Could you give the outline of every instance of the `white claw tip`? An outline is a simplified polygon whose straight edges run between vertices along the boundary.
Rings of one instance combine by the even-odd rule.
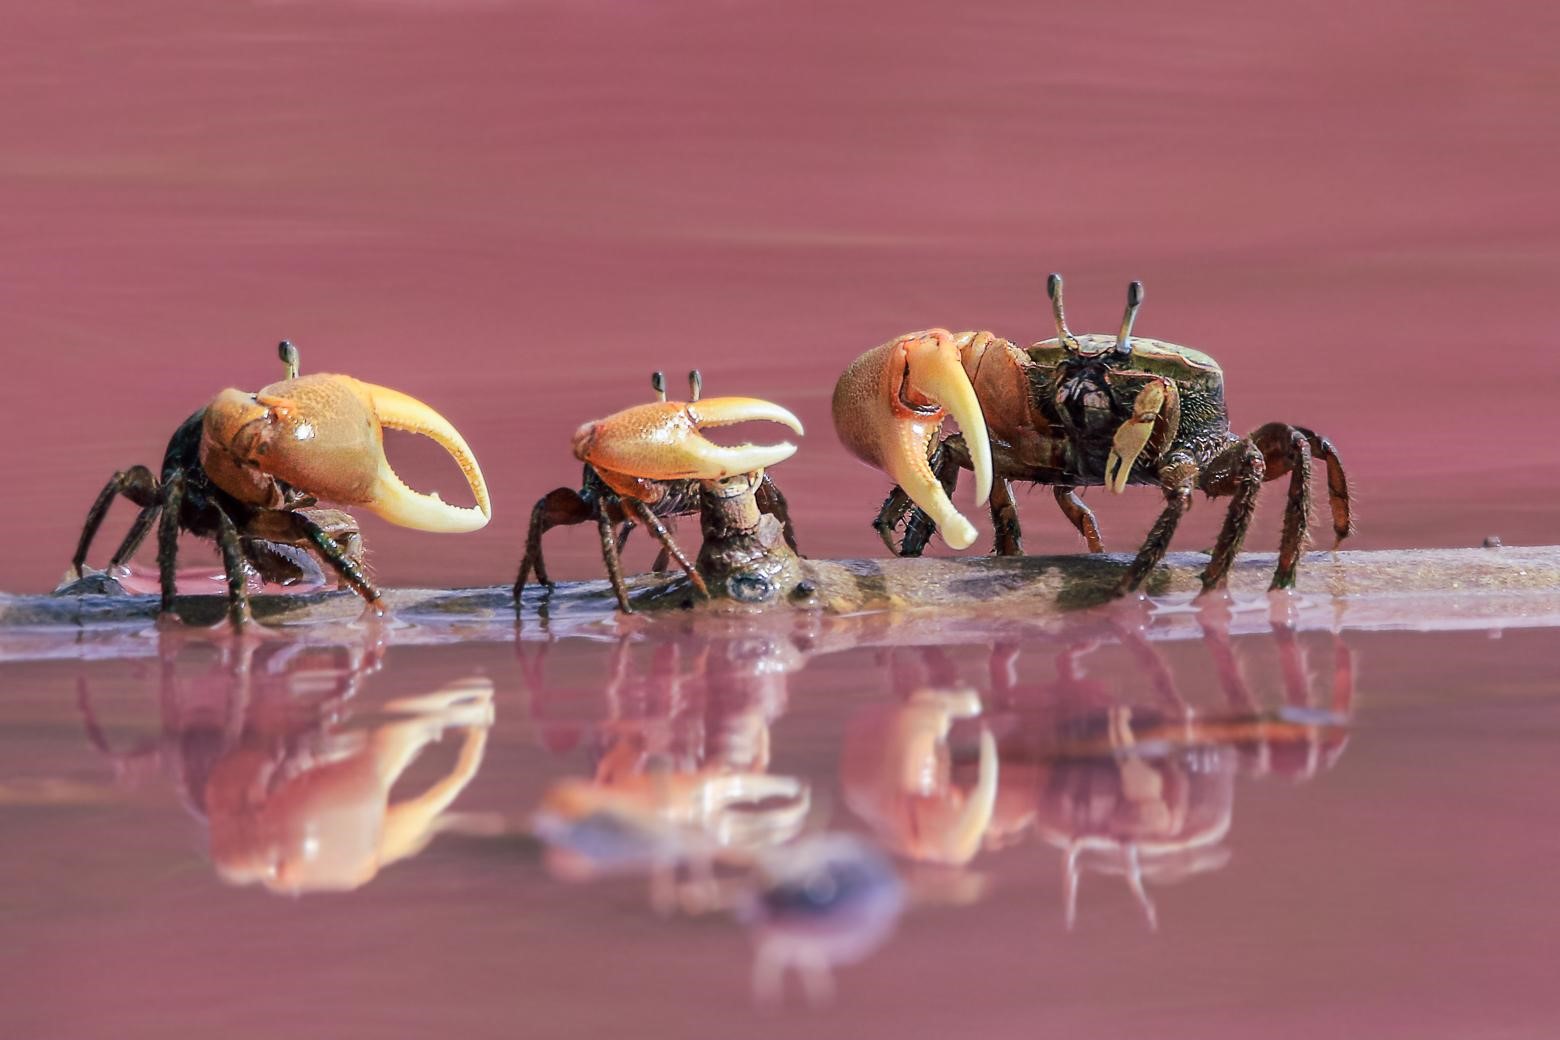
[[[968,548],[976,540],[977,532],[975,528],[968,520],[961,516],[954,516],[941,529],[944,542],[950,547],[957,550]]]

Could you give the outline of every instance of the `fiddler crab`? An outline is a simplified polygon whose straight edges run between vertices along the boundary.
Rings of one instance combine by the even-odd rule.
[[[1071,333],[1064,317],[1061,276],[1052,273],[1048,282],[1057,336],[1025,349],[985,331],[956,333],[938,328],[904,335],[857,358],[836,384],[832,411],[840,439],[857,457],[887,473],[897,483],[874,524],[892,552],[918,556],[935,529],[953,549],[967,548],[976,538],[975,527],[955,509],[949,497],[961,468],[973,470],[977,505],[990,504],[999,555],[1021,555],[1020,528],[1010,485],[1014,479],[1051,485],[1064,513],[1096,553],[1103,550],[1095,517],[1075,494],[1079,487],[1103,486],[1118,494],[1132,483],[1160,487],[1166,505],[1116,588],[1119,595],[1137,590],[1163,557],[1195,490],[1232,500],[1202,580],[1204,592],[1222,587],[1246,534],[1262,483],[1291,475],[1273,589],[1292,588],[1310,520],[1309,486],[1313,457],[1325,462],[1334,535],[1340,542],[1352,532],[1349,489],[1342,463],[1330,441],[1308,429],[1277,423],[1265,424],[1243,438],[1230,431],[1221,368],[1211,356],[1187,347],[1131,335],[1143,294],[1141,283],[1131,282],[1124,318],[1116,336]],[[938,440],[940,425],[951,414],[961,432]],[[903,524],[903,540],[895,546],[894,530]]]
[[[513,590],[516,607],[533,568],[538,582],[551,588],[542,553],[542,538],[551,527],[596,522],[603,558],[620,609],[632,613],[619,554],[635,523],[644,523],[662,544],[654,569],[661,570],[674,558],[699,594],[709,599],[712,582],[733,599],[762,602],[773,598],[795,567],[796,542],[785,499],[765,471],[795,453],[793,444],[722,446],[705,439],[702,429],[760,420],[779,423],[802,435],[802,422],[784,407],[752,397],[701,398],[702,378],[697,370],[689,373],[690,402],[668,400],[663,372],[653,373],[652,385],[660,400],[635,406],[580,426],[573,436],[573,453],[585,465],[581,489],[559,488],[540,499],[533,508],[524,554]],[[690,560],[663,523],[664,518],[699,514],[705,541],[697,561]]]
[[[230,619],[238,627],[251,620],[245,581],[252,570],[265,580],[288,583],[315,569],[311,553],[327,563],[372,607],[382,596],[365,572],[358,526],[350,515],[338,509],[316,507],[321,499],[343,506],[362,506],[398,525],[434,532],[469,532],[485,527],[491,516],[490,498],[477,461],[456,428],[427,404],[398,391],[337,374],[298,375],[298,350],[285,340],[279,347],[287,377],[254,393],[227,388],[178,426],[165,452],[160,480],[141,464],[115,474],[98,496],[88,514],[71,567],[78,578],[99,525],[116,497],[124,496],[142,508],[110,562],[110,570],[124,564],[135,552],[160,514],[158,545],[162,613],[172,612],[178,540],[181,530],[216,541],[224,558]],[[433,439],[456,459],[475,497],[476,507],[461,507],[409,488],[390,466],[383,448],[383,428],[413,432]]]

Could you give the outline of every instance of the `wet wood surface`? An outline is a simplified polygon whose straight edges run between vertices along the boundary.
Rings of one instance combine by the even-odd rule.
[[[615,631],[666,615],[713,624],[811,624],[821,633],[854,631],[852,638],[898,643],[964,641],[1017,625],[1029,631],[1071,628],[1095,616],[1130,557],[1121,554],[1010,558],[983,557],[804,561],[813,594],[762,607],[695,600],[680,576],[639,575],[629,581],[640,616],[621,617],[606,581],[562,582],[555,589],[528,588],[518,613],[507,586],[460,589],[387,589],[388,624],[395,642],[441,642]],[[1560,626],[1560,546],[1353,552],[1308,554],[1295,593],[1269,596],[1267,588],[1275,561],[1271,554],[1245,554],[1232,571],[1228,598],[1195,600],[1205,554],[1173,553],[1149,581],[1147,598],[1113,610],[1137,610],[1154,637],[1192,636],[1213,608],[1226,614],[1232,631],[1255,630],[1279,623],[1303,629],[1390,629],[1433,630]],[[156,620],[157,598],[145,595],[63,594],[36,596],[0,595],[0,654],[16,655],[20,645],[59,640],[61,628],[86,633],[143,629]],[[268,628],[307,629],[355,623],[364,617],[363,603],[349,592],[331,590],[294,595],[258,595],[252,600],[254,616]],[[225,612],[222,596],[180,596],[175,611],[187,626],[220,626]]]

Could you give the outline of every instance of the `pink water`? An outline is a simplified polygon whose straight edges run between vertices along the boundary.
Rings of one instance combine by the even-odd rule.
[[[14,6],[0,21],[0,291],[9,397],[0,412],[0,588],[46,592],[64,572],[85,507],[115,468],[157,461],[171,429],[219,388],[275,380],[274,341],[297,341],[307,370],[339,370],[416,393],[456,422],[488,470],[496,519],[478,535],[434,537],[363,520],[376,575],[387,584],[479,585],[511,581],[531,502],[578,475],[567,438],[578,423],[648,397],[647,372],[701,367],[710,393],[763,395],[795,410],[809,426],[799,455],[776,469],[810,554],[875,554],[869,521],[887,487],[834,443],[826,406],[838,371],[860,351],[914,327],[985,327],[1021,341],[1048,335],[1043,275],[1065,271],[1075,329],[1113,329],[1124,281],[1147,283],[1140,333],[1201,347],[1222,361],[1237,427],[1281,419],[1315,427],[1337,442],[1358,491],[1361,548],[1555,541],[1560,482],[1549,417],[1560,382],[1553,289],[1560,239],[1551,168],[1560,151],[1552,45],[1560,15],[1517,4],[1084,5],[871,3],[351,2],[155,3]],[[1077,928],[1062,928],[1057,853],[1034,838],[975,860],[984,893],[898,861],[915,884],[897,935],[858,966],[841,966],[834,1009],[754,1016],[743,931],[721,914],[661,920],[647,906],[642,879],[562,887],[515,836],[551,779],[590,771],[591,728],[602,722],[610,641],[562,641],[546,663],[571,725],[539,721],[509,645],[392,648],[361,694],[363,710],[480,671],[493,679],[496,720],[481,770],[455,803],[500,830],[447,834],[350,894],[283,899],[217,881],[205,834],[157,766],[132,791],[81,732],[75,683],[85,677],[115,748],[164,728],[155,659],[0,663],[0,784],[5,789],[0,1034],[20,1036],[329,1035],[693,1035],[1064,1030],[1085,1035],[1543,1035],[1556,1016],[1546,801],[1557,721],[1552,631],[1483,636],[1348,633],[1359,660],[1358,730],[1336,767],[1304,785],[1238,779],[1229,865],[1155,892],[1161,929],[1151,934],[1120,878],[1084,877]],[[814,656],[792,679],[772,728],[774,764],[812,783],[811,827],[867,831],[837,786],[848,720],[900,694],[870,648]],[[1111,549],[1132,548],[1156,506],[1142,489],[1114,501],[1092,496]],[[414,484],[451,489],[458,479],[436,450],[400,439],[391,446]],[[593,537],[564,530],[547,547],[555,577],[599,575]],[[1031,551],[1073,551],[1072,539],[1040,496],[1024,508]],[[1177,679],[1190,700],[1219,697],[1207,652],[1178,646]],[[1152,681],[1110,649],[1089,670],[1130,704]],[[1240,645],[1271,701],[1280,664],[1261,640]],[[1219,515],[1198,508],[1177,545],[1206,546]],[[1250,544],[1273,548],[1279,511],[1272,492]],[[1050,645],[1026,648],[1026,683],[1052,675]],[[986,674],[979,645],[955,653],[967,681]],[[131,509],[119,505],[92,562],[105,558]],[[220,702],[238,681],[220,668],[204,681]],[[186,561],[208,567],[209,549],[188,542]]]

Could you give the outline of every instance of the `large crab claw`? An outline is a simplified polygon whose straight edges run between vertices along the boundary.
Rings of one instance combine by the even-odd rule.
[[[316,374],[274,383],[253,394],[224,389],[207,408],[203,426],[202,463],[218,486],[246,502],[256,502],[275,478],[308,495],[346,506],[361,506],[398,525],[434,532],[466,532],[483,528],[491,517],[490,499],[478,463],[463,438],[447,420],[427,404],[400,392],[342,375]],[[442,446],[459,465],[475,497],[476,507],[461,507],[444,501],[435,493],[420,493],[409,488],[390,466],[383,448],[383,427],[427,436]]]
[[[967,548],[977,538],[974,526],[957,511],[928,464],[928,450],[945,417],[950,413],[960,426],[974,466],[976,505],[985,504],[992,485],[991,454],[986,424],[976,392],[963,364],[957,339],[947,330],[933,329],[904,336],[859,356],[840,378],[833,396],[833,416],[840,440],[855,456],[883,471],[935,522],[946,544],[957,549]]]
[[[1167,380],[1155,379],[1144,386],[1134,401],[1133,416],[1119,427],[1114,437],[1105,470],[1105,485],[1111,492],[1120,493],[1124,491],[1133,466],[1153,435],[1167,401],[1174,392],[1174,385]]]
[[[756,398],[721,397],[689,402],[656,402],[632,407],[580,426],[572,438],[575,457],[591,465],[614,490],[630,497],[643,498],[637,481],[716,480],[760,471],[789,458],[798,449],[792,444],[722,446],[701,435],[704,428],[754,421],[777,422],[802,435],[803,425],[795,415],[779,405]]]

